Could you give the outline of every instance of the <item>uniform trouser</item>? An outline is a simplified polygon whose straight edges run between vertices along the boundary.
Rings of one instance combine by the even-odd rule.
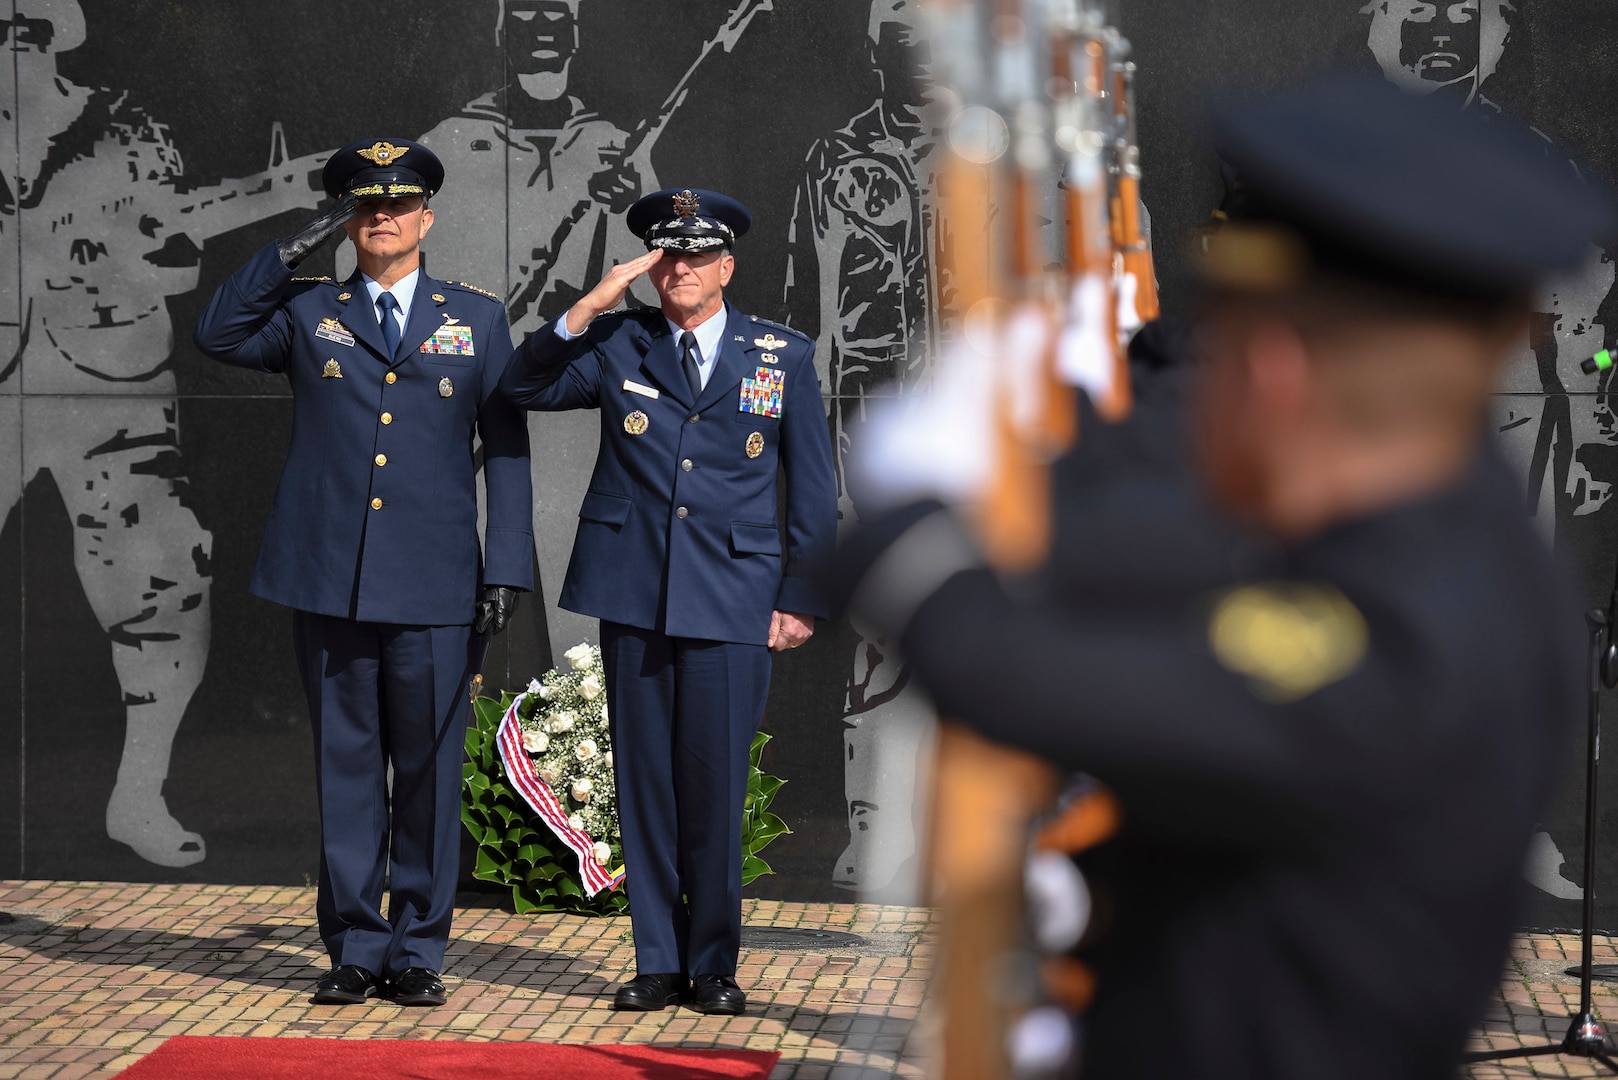
[[[670,637],[661,633],[603,621],[601,631],[619,812],[638,972],[734,975],[739,949],[741,914],[741,818],[748,780],[750,743],[761,721],[768,691],[771,657],[764,646]]]
[[[411,967],[442,968],[451,923],[458,870],[465,733],[470,711],[468,682],[480,663],[484,639],[466,626],[421,627],[371,623],[295,611],[294,643],[312,719],[322,844],[317,901],[318,928],[334,966],[353,964],[389,976]],[[385,868],[392,888],[386,917],[380,913]],[[393,767],[391,816],[387,769]]]

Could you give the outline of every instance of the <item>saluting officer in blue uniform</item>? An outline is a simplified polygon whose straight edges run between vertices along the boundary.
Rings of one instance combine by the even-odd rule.
[[[735,980],[741,917],[740,829],[751,742],[762,717],[770,676],[770,651],[802,645],[826,610],[807,574],[834,544],[835,496],[830,442],[809,340],[794,330],[738,312],[722,295],[734,272],[733,243],[751,224],[745,207],[714,191],[666,189],[632,205],[626,222],[650,253],[613,269],[591,292],[521,345],[501,386],[516,403],[535,410],[600,409],[601,445],[559,603],[570,610],[599,617],[638,974],[615,994],[615,1008],[653,1011],[682,1000],[707,1013],[740,1014],[746,999]],[[647,273],[662,306],[614,313],[630,283]],[[785,523],[778,522],[777,474],[786,474]]]
[[[460,841],[460,794],[470,680],[479,668],[489,632],[502,629],[520,590],[532,588],[531,487],[526,429],[520,412],[496,391],[512,350],[503,304],[477,288],[427,277],[419,250],[434,221],[427,201],[443,181],[443,166],[426,147],[403,140],[355,143],[331,157],[323,172],[324,189],[339,201],[293,237],[269,245],[219,287],[195,331],[197,347],[220,362],[286,375],[293,394],[293,436],[250,586],[255,595],[293,608],[296,653],[313,721],[322,838],[317,917],[334,968],[318,985],[313,1001],[348,1005],[382,993],[403,1005],[438,1005],[446,999],[439,975],[450,929]],[[293,278],[293,267],[341,226],[355,245],[358,269],[347,281]],[[488,515],[480,559],[473,436],[482,437]],[[380,912],[385,871],[391,876],[388,915]]]

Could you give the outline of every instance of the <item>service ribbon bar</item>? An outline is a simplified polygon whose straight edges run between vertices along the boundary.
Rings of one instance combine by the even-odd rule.
[[[623,881],[623,873],[611,874],[595,860],[593,853],[594,841],[583,831],[572,828],[568,823],[569,814],[552,789],[535,770],[531,759],[522,746],[522,735],[516,712],[527,696],[526,692],[517,696],[502,718],[496,738],[500,756],[508,778],[524,800],[544,821],[556,836],[576,854],[580,862],[582,884],[591,897],[607,888],[615,888]]]

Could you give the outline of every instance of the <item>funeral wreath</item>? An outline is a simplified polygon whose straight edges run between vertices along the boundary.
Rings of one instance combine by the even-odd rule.
[[[614,781],[614,752],[610,742],[605,682],[599,649],[583,643],[565,652],[563,663],[515,694],[477,697],[468,733],[461,817],[476,846],[473,874],[477,879],[510,887],[516,912],[555,910],[602,914],[621,913],[628,908]],[[784,780],[760,772],[761,753],[770,736],[760,731],[753,740],[742,827],[743,884],[773,871],[758,853],[789,828],[769,808]]]

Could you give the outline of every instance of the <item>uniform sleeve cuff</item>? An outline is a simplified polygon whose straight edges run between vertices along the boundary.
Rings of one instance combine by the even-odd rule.
[[[983,567],[986,561],[976,544],[953,513],[940,509],[916,521],[881,552],[854,586],[849,605],[851,611],[896,636],[902,636],[919,607],[949,579],[962,572]]]

